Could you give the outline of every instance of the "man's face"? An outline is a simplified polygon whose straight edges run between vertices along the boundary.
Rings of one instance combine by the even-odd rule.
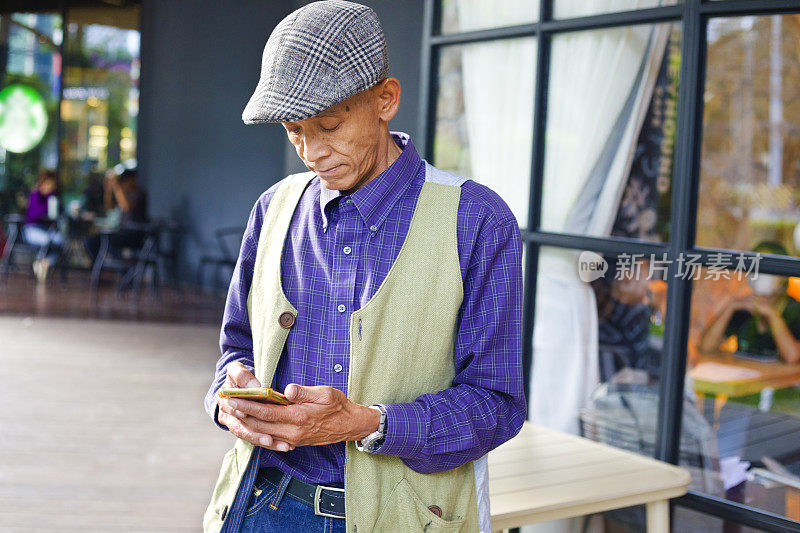
[[[386,142],[382,132],[382,121],[385,116],[378,86],[361,92],[335,105],[315,116],[304,120],[283,123],[289,139],[306,167],[316,173],[326,188],[351,194],[374,176],[381,154],[381,145]]]

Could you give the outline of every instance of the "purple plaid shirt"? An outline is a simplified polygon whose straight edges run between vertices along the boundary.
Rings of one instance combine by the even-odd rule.
[[[378,453],[397,455],[411,468],[423,474],[447,470],[478,458],[518,433],[527,414],[522,381],[521,344],[521,240],[518,224],[505,202],[492,190],[471,180],[463,183],[457,217],[457,236],[464,295],[459,315],[454,357],[456,373],[452,388],[417,398],[413,403],[387,403],[387,438]],[[393,264],[404,241],[425,177],[424,164],[407,134],[392,133],[403,152],[389,168],[350,196],[325,188],[316,176],[305,190],[294,213],[282,255],[282,282],[287,298],[298,310],[298,319],[290,332],[271,387],[281,391],[291,382],[309,386],[327,385],[347,392],[350,315],[372,297]],[[251,212],[227,298],[220,339],[222,355],[216,366],[216,376],[204,402],[207,412],[216,421],[216,393],[224,382],[226,365],[237,360],[253,370],[252,338],[246,304],[252,278],[261,225],[278,183],[262,194]],[[344,480],[345,443],[331,445],[298,447],[287,453],[263,450],[261,466],[274,466],[309,483],[340,483]]]

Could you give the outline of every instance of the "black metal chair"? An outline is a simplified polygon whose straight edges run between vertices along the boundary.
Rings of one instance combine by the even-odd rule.
[[[159,228],[155,252],[156,256],[158,276],[164,274],[162,279],[167,281],[171,289],[179,290],[178,273],[178,262],[179,250],[184,229],[173,220],[167,219],[162,219],[157,222]]]
[[[11,269],[15,267],[17,256],[27,256],[29,259],[28,265],[32,264],[34,260],[46,257],[50,249],[50,244],[43,246],[36,245],[26,242],[22,231],[25,219],[23,215],[13,214],[4,216],[4,224],[6,228],[6,242],[0,258],[0,274],[4,282],[7,281],[8,275]],[[58,266],[61,272],[62,282],[65,277],[65,266],[61,260]],[[55,221],[50,227],[52,231],[58,226]],[[31,268],[29,272],[31,278],[35,276]]]
[[[118,229],[100,232],[100,248],[93,265],[90,286],[90,296],[93,304],[97,302],[99,283],[102,272],[107,271],[118,273],[117,290],[120,295],[129,287],[134,297],[134,302],[138,302],[141,284],[147,269],[152,267],[152,280],[151,289],[153,294],[158,294],[158,246],[160,225],[156,223],[130,223]]]
[[[197,278],[197,284],[200,289],[204,288],[204,274],[207,267],[214,266],[214,287],[216,288],[219,283],[219,270],[226,267],[232,271],[236,266],[238,255],[238,247],[241,242],[245,229],[244,227],[226,227],[215,231],[215,239],[216,249],[211,253],[202,256],[198,267]]]

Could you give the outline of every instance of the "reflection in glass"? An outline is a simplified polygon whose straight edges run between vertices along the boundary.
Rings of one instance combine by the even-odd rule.
[[[682,2],[682,0],[554,0],[554,18],[559,19],[600,14],[605,13],[651,8],[668,5],[672,5],[676,3]]]
[[[572,433],[579,433],[579,410],[595,407],[602,411],[610,395],[615,396],[622,390],[634,389],[647,396],[649,402],[653,393],[656,399],[663,340],[663,322],[666,288],[663,272],[647,258],[627,255],[602,257],[593,253],[542,246],[539,256],[533,347],[533,366],[531,376],[530,418],[539,424]],[[648,420],[648,432],[655,433],[655,420]],[[650,433],[648,449],[636,450],[652,455]],[[614,445],[628,447],[627,442],[608,442]],[[584,268],[588,265],[605,265],[605,268]],[[602,413],[594,413],[594,424]]]
[[[800,279],[769,275],[760,272],[741,277],[729,272],[727,276],[718,276],[706,270],[704,277],[693,282],[690,335],[687,357],[687,395],[692,399],[693,407],[707,424],[701,436],[709,455],[691,471],[699,490],[798,520],[800,516],[796,503],[800,495],[800,353]],[[777,243],[764,243],[755,250],[779,254]],[[683,433],[694,433],[684,418]]]
[[[777,241],[793,255],[800,253],[800,127],[800,108],[797,104],[800,93],[800,15],[785,15],[710,19],[706,36],[708,44],[705,91],[699,201],[697,219],[697,243],[702,246],[749,250],[757,243],[764,240]]]
[[[536,22],[539,16],[539,0],[504,0],[500,2],[489,2],[485,0],[442,0],[441,7],[441,34],[454,33],[517,25]]]
[[[669,210],[680,62],[680,31],[677,25],[661,24],[575,32],[557,35],[553,38],[548,101],[541,228],[548,231],[599,236],[617,235],[653,241],[666,241],[669,237]]]
[[[62,178],[65,189],[79,193],[90,183],[90,176],[99,176],[106,170],[124,162],[129,167],[135,167],[140,65],[140,35],[138,29],[138,7],[132,5],[124,8],[112,7],[99,7],[76,10],[71,15],[67,33],[62,110],[65,137],[62,143]]]
[[[535,38],[519,38],[480,43],[445,47],[441,49],[439,60],[436,121],[433,148],[433,162],[436,166],[473,179],[490,187],[508,203],[521,226],[526,226],[528,213],[533,122],[533,102],[536,43]]]
[[[4,102],[2,131],[0,135],[0,213],[14,212],[24,208],[27,196],[41,170],[55,169],[58,163],[57,132],[57,106],[61,81],[61,55],[59,51],[62,37],[61,15],[42,13],[17,13],[0,17],[0,49],[6,53],[0,53],[0,89],[12,86],[22,87],[17,95],[33,95],[36,100],[43,99],[45,113],[39,118],[30,107],[31,98],[15,99],[16,104]],[[22,124],[40,126],[43,119],[46,123],[44,136],[32,145],[26,142],[24,147],[14,146],[20,137]],[[4,124],[8,112],[15,116]]]

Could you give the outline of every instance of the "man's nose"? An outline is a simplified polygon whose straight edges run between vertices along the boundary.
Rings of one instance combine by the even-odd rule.
[[[304,138],[303,154],[302,155],[304,160],[308,162],[313,163],[329,155],[330,155],[330,150],[326,143],[311,136]]]

